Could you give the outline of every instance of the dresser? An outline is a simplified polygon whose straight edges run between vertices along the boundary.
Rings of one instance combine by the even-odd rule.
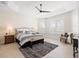
[[[14,35],[5,35],[5,44],[11,43],[15,42],[15,39]]]

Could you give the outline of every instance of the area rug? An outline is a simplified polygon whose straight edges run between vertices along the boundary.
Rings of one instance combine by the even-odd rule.
[[[26,58],[40,58],[46,55],[57,47],[58,47],[58,45],[49,43],[48,42],[44,42],[44,44],[40,43],[33,45],[32,48],[28,47],[24,48],[19,48],[22,53],[25,57]]]

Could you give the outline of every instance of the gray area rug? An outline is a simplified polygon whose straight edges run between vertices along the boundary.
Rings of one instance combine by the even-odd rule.
[[[19,48],[22,53],[25,57],[26,58],[40,58],[44,56],[49,53],[49,52],[53,50],[57,47],[58,47],[58,45],[49,43],[48,42],[44,42],[44,44],[40,43],[33,45],[32,48],[28,47],[24,48]]]

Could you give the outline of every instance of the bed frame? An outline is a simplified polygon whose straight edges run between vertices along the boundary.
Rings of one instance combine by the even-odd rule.
[[[32,45],[40,43],[44,43],[44,38],[34,41],[29,41],[25,43],[25,44],[21,46],[19,43],[20,42],[17,38],[16,41],[22,48],[28,47],[31,47],[32,49]],[[26,30],[31,31],[32,29],[33,28],[22,27],[20,28],[16,28],[15,32],[16,30],[16,34],[18,29],[19,30],[25,31]]]
[[[19,43],[20,42],[17,38],[16,41],[21,47],[21,48],[25,48],[28,47],[33,48],[31,47],[35,44],[42,43],[44,43],[44,39],[45,38],[34,41],[29,41],[25,43],[25,44],[21,46]]]

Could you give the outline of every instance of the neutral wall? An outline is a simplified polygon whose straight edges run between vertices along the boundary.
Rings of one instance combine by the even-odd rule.
[[[64,32],[71,32],[72,30],[72,12],[69,12],[55,16],[47,18],[42,18],[38,19],[38,24],[39,26],[39,22],[45,22],[46,28],[47,29],[49,29],[46,24],[49,24],[51,23],[49,22],[53,23],[53,21],[58,21],[63,20],[64,22]],[[51,25],[49,25],[49,26],[50,26]]]
[[[38,19],[38,25],[39,29],[38,27],[39,31],[40,32],[44,34],[45,32],[46,37],[48,35],[48,36],[53,37],[56,39],[59,35],[59,34],[67,32],[69,33],[72,32],[72,11],[68,12],[55,16],[47,18],[42,18]],[[62,32],[60,29],[59,32],[56,31],[57,29],[56,25],[54,29],[50,27],[51,23],[52,25],[54,21],[58,21],[57,22],[61,20],[63,20],[64,24],[64,26],[63,24],[64,28],[62,28]],[[43,25],[44,23],[45,25],[45,27],[43,27]],[[43,23],[43,24],[39,24],[42,23]],[[46,34],[47,34],[47,35],[46,35]]]
[[[0,44],[4,44],[5,40],[4,42],[4,37],[5,33],[9,33],[9,30],[6,29],[10,28],[14,28],[13,29],[21,27],[25,27],[30,28],[30,27],[35,28],[32,30],[37,31],[37,22],[36,18],[35,18],[28,14],[29,15],[26,15],[20,14],[8,9],[9,10],[1,10],[0,8]],[[14,29],[12,33],[12,30],[10,34],[13,34],[14,33]]]
[[[24,16],[13,12],[2,12],[1,10],[0,15],[0,24],[3,25],[10,24],[16,27],[24,26],[29,27],[36,26],[36,19],[35,18],[31,16],[26,16],[28,15]]]
[[[0,11],[0,28],[6,27],[5,28],[9,26],[11,26],[15,28],[20,27],[33,27],[35,31],[36,29],[37,31],[37,23],[36,18],[33,17],[29,15],[30,16],[27,15],[25,16],[15,12],[11,11]],[[5,30],[5,29],[4,28],[4,30]]]
[[[64,21],[64,32],[70,32],[68,33],[72,32],[72,11],[69,12],[64,14],[63,13]]]
[[[72,15],[72,32],[76,34],[79,34],[79,8],[77,8],[73,10]]]

